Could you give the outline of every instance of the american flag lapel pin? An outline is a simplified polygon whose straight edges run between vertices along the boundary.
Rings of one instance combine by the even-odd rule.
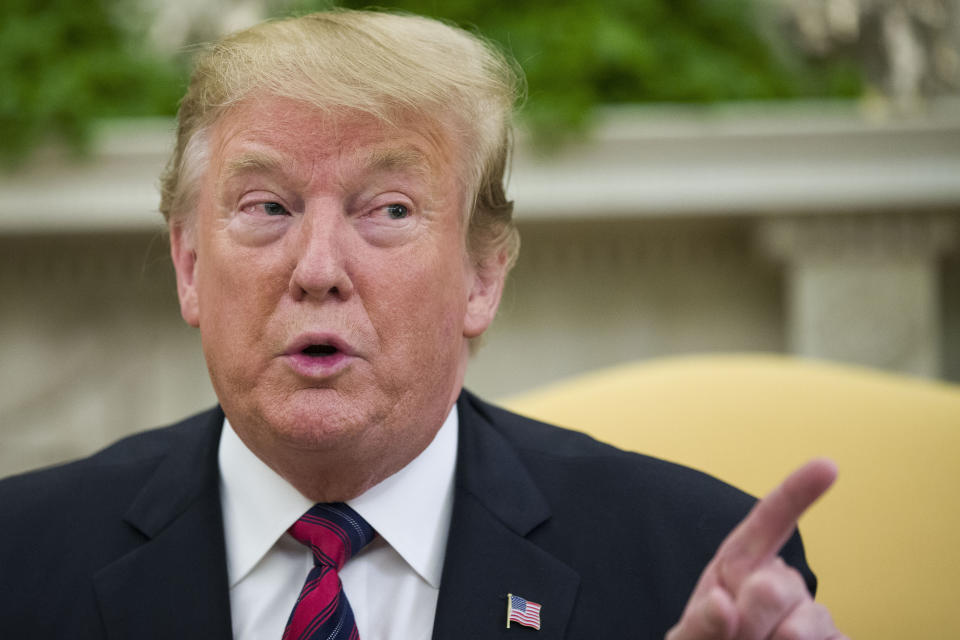
[[[514,594],[507,593],[507,615],[506,628],[510,628],[511,621],[539,630],[541,626],[540,613],[541,605]]]

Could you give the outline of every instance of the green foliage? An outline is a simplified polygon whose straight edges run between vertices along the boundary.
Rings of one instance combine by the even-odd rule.
[[[528,99],[522,114],[538,139],[555,141],[586,126],[592,106],[599,104],[647,102],[698,102],[857,95],[861,87],[856,65],[832,62],[815,65],[764,38],[757,24],[761,0],[398,0],[383,3],[389,8],[435,16],[488,36],[520,61],[528,80]],[[185,70],[178,61],[158,59],[143,48],[144,34],[130,32],[129,24],[147,24],[148,17],[136,15],[137,0],[2,0],[0,12],[0,163],[17,163],[36,143],[49,139],[66,139],[74,150],[84,150],[92,121],[105,117],[173,114],[185,86]],[[363,8],[370,2],[347,0],[267,0],[267,5],[285,13],[339,6]]]
[[[136,35],[121,28],[118,11],[132,9],[124,3],[105,0],[4,0],[0,5],[0,137],[0,163],[17,164],[39,141],[63,139],[77,152],[86,150],[92,121],[104,117],[172,114],[185,87],[184,74],[173,62],[154,58],[137,46]]]

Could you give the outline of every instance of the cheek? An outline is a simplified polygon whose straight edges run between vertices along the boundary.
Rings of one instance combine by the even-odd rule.
[[[411,328],[424,334],[429,333],[438,345],[448,345],[453,349],[458,349],[463,338],[464,321],[467,305],[467,295],[464,283],[465,279],[458,264],[438,264],[425,275],[422,292],[418,292],[425,316],[421,321],[421,326]]]
[[[222,246],[209,242],[205,248],[206,252],[198,255],[198,291],[200,303],[200,328],[205,340],[232,343],[234,352],[238,345],[254,342],[262,337],[263,326],[276,304],[277,291],[282,292],[285,281],[268,254],[263,251],[234,246]]]
[[[456,264],[437,259],[424,261],[420,255],[418,260],[399,260],[395,258],[389,261],[389,271],[368,282],[364,303],[371,312],[374,308],[379,318],[371,318],[382,338],[419,350],[418,357],[428,359],[450,352],[442,346],[449,345],[456,349],[462,336],[466,305],[466,296],[463,274]]]

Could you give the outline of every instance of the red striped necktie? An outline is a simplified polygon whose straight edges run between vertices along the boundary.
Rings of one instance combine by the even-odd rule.
[[[347,560],[373,539],[375,532],[352,508],[341,503],[315,505],[288,529],[292,536],[300,542],[310,547],[314,560],[314,567],[309,573],[283,633],[283,640],[359,640],[353,612],[342,588],[338,573]]]

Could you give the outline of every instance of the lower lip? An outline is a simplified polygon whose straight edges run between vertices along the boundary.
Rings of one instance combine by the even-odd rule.
[[[317,378],[328,377],[339,373],[349,366],[352,357],[342,352],[338,352],[330,355],[320,356],[312,356],[301,353],[289,354],[284,357],[289,366],[298,374],[305,377]]]

